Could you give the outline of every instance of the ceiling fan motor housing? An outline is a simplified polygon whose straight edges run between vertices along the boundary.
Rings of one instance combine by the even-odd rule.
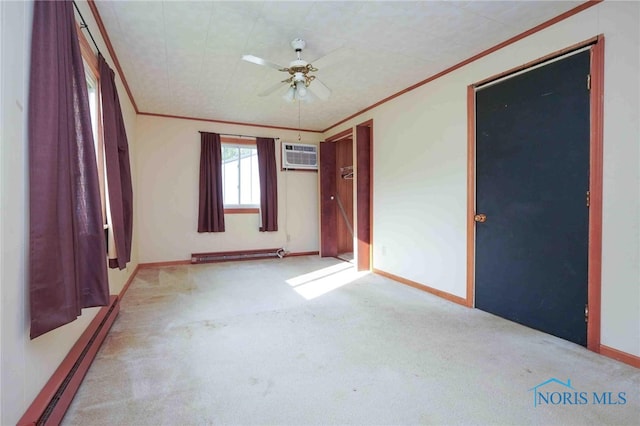
[[[297,73],[304,73],[308,72],[307,62],[301,59],[297,59],[297,60],[292,61],[289,65],[288,69],[290,74],[294,75]]]

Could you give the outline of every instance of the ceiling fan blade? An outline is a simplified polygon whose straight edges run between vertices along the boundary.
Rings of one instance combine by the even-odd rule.
[[[287,80],[279,82],[278,83],[263,91],[258,94],[258,96],[263,97],[267,96],[273,93],[284,86],[285,84],[288,85]]]
[[[308,88],[315,96],[322,100],[327,100],[331,94],[331,90],[323,83],[316,77],[310,84]]]
[[[338,63],[343,63],[351,58],[353,53],[348,48],[340,47],[330,52],[325,55],[310,62],[312,66],[321,70],[328,67]]]
[[[266,60],[252,55],[242,55],[242,60],[253,63],[259,65],[267,66],[275,69],[280,70],[286,68],[282,66]]]

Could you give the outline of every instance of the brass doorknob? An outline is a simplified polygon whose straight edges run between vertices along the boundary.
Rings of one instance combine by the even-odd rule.
[[[474,221],[477,222],[483,223],[486,222],[487,216],[484,214],[478,214],[474,216]]]

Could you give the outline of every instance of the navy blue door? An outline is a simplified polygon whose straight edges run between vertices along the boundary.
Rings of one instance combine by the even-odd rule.
[[[579,344],[586,346],[585,306],[587,302],[588,232],[588,209],[586,201],[589,181],[589,149],[590,135],[588,75],[590,70],[590,51],[584,51],[476,90],[476,213],[486,215],[486,222],[476,222],[476,253],[475,304],[477,308]]]

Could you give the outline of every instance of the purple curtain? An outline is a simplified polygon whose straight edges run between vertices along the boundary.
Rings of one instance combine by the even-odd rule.
[[[85,74],[76,31],[72,2],[35,1],[34,7],[30,77],[29,110],[29,172],[30,204],[29,257],[30,335],[32,339],[76,319],[81,313],[81,308],[108,305],[109,294],[99,185]]]
[[[199,203],[198,232],[224,232],[225,230],[221,167],[221,143],[220,134],[201,132],[201,150],[200,167],[199,190]]]
[[[271,138],[256,138],[257,145],[258,163],[259,167],[261,210],[261,224],[260,231],[278,231],[277,218],[278,209],[277,190],[277,173],[275,147],[275,140]]]
[[[103,117],[105,162],[111,220],[111,231],[115,240],[116,259],[109,259],[109,267],[123,269],[130,260],[131,252],[133,217],[133,197],[127,137],[115,81],[115,74],[105,61],[104,57],[100,53],[99,58],[100,85]]]

